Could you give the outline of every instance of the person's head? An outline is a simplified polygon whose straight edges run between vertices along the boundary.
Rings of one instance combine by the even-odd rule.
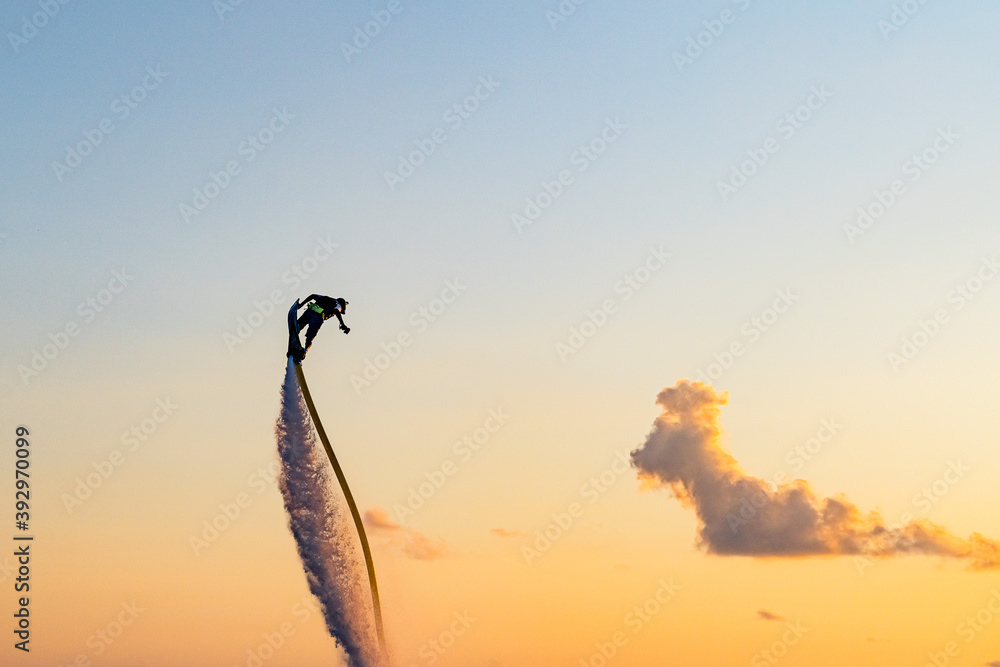
[[[346,314],[346,307],[348,303],[344,298],[338,298],[335,300],[339,303],[341,312]]]

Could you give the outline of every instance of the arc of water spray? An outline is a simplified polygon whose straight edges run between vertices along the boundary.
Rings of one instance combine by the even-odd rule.
[[[384,636],[380,602],[372,556],[361,516],[349,487],[345,476],[323,427],[311,396],[302,367],[298,364],[294,364],[300,389],[307,405],[314,425],[337,477],[348,504],[356,527],[358,532],[366,565],[372,600],[376,630],[383,657],[388,655]]]

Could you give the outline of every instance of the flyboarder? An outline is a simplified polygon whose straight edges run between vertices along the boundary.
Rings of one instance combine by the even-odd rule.
[[[343,319],[348,302],[342,298],[333,298],[322,295],[312,294],[302,302],[296,301],[289,312],[289,332],[290,338],[288,356],[292,356],[295,362],[299,363],[303,360],[315,337],[325,321],[331,317],[336,317],[340,324],[339,328],[347,335],[350,331]],[[305,342],[304,349],[299,342],[298,333],[307,326]],[[296,319],[298,308],[306,307],[304,313]]]

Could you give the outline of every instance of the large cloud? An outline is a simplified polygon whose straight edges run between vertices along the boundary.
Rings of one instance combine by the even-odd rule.
[[[762,479],[745,474],[734,457],[720,445],[719,408],[727,402],[727,394],[717,394],[710,385],[683,380],[661,392],[656,400],[662,410],[644,444],[631,453],[632,462],[644,478],[672,490],[679,500],[695,510],[700,521],[699,544],[714,554],[760,556],[799,556],[829,554],[888,556],[910,553],[921,553],[965,559],[976,569],[1000,566],[1000,543],[975,533],[965,540],[928,521],[915,521],[891,529],[876,512],[863,512],[843,496],[819,498],[805,480],[773,487]]]

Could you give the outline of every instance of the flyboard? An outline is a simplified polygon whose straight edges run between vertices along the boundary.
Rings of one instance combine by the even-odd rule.
[[[297,312],[300,306],[299,301],[297,299],[289,311],[288,316],[289,339],[287,355],[285,356],[291,357],[296,364],[300,364],[304,357],[305,353],[299,338],[299,328],[297,320]]]
[[[342,469],[333,450],[312,399],[301,365],[305,352],[299,339],[299,329],[297,319],[299,303],[297,299],[288,313],[289,342],[287,356],[293,359],[300,389],[307,405],[314,425],[339,482],[349,507],[360,539],[369,581],[377,636],[383,656],[389,658],[384,636],[380,602],[373,560],[362,519]]]

